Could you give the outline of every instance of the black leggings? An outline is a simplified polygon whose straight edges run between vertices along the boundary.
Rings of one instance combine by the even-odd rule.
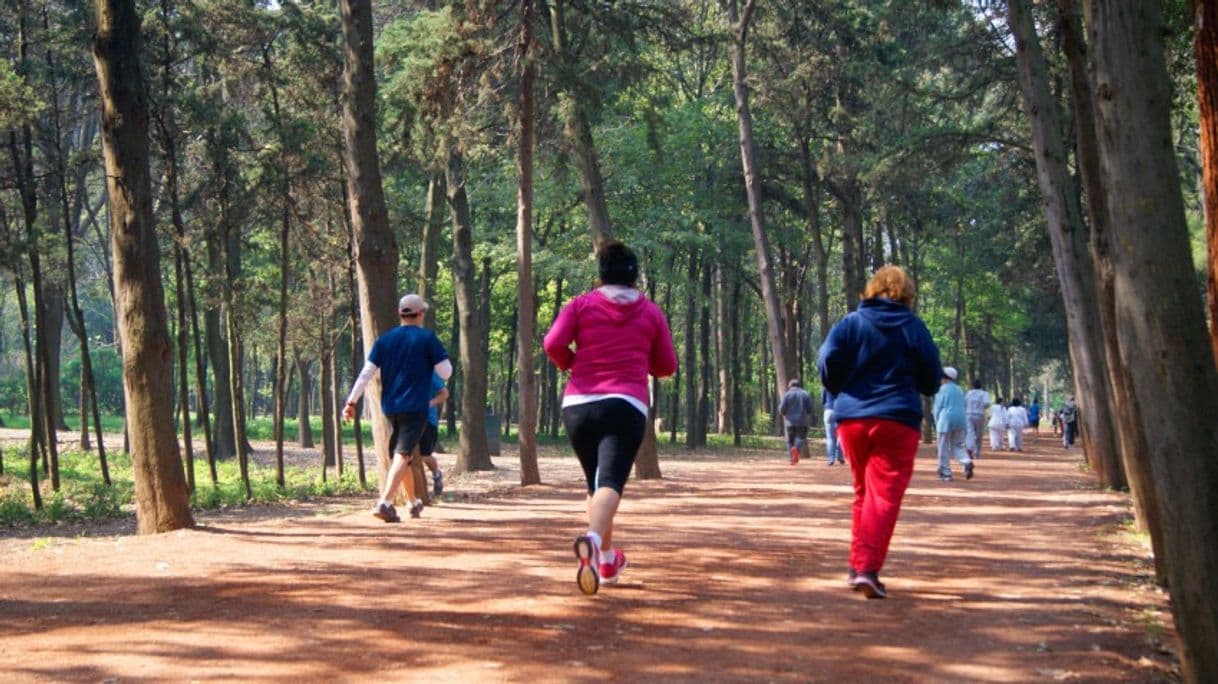
[[[562,410],[563,424],[585,474],[589,495],[601,487],[611,487],[621,496],[638,451],[644,437],[646,418],[638,409],[623,399],[611,398],[567,407]]]

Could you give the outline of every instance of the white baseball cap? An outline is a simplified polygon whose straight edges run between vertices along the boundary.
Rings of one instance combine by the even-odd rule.
[[[411,293],[402,297],[399,302],[399,313],[402,315],[414,315],[424,312],[429,308],[428,305],[422,297],[415,293]]]
[[[953,381],[957,380],[958,376],[958,371],[953,367],[943,367],[943,374],[951,380]]]

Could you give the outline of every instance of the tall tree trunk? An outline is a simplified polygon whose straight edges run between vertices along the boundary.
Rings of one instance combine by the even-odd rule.
[[[1059,104],[1049,91],[1048,72],[1032,20],[1028,0],[1011,0],[1008,4],[1008,22],[1013,33],[1025,107],[1030,120],[1040,188],[1066,313],[1075,386],[1078,394],[1084,448],[1103,485],[1123,489],[1127,484],[1119,455],[1101,331],[1097,306],[1096,281],[1088,247],[1088,239],[1076,188],[1067,166],[1067,150],[1062,135],[1063,127]],[[1012,377],[1010,391],[1015,392]]]
[[[1204,193],[1208,264],[1207,283],[1211,346],[1215,361],[1218,364],[1218,3],[1204,0],[1193,0],[1192,4],[1195,16],[1195,28],[1194,45],[1196,68],[1202,178]]]
[[[43,506],[39,482],[38,469],[39,454],[43,451],[42,444],[46,436],[42,433],[39,423],[42,409],[39,394],[38,380],[31,340],[29,310],[26,293],[26,286],[19,276],[14,276],[14,282],[17,293],[27,379],[27,395],[30,418],[29,462],[30,466],[30,480],[35,510],[41,510]],[[0,212],[4,211],[0,206]]]
[[[56,278],[47,280],[43,285],[44,313],[46,328],[45,335],[39,334],[40,338],[45,339],[47,346],[46,361],[48,370],[47,399],[51,406],[51,423],[57,431],[67,429],[63,406],[61,385],[62,351],[62,340],[66,298],[64,285]]]
[[[331,325],[330,316],[320,316],[319,329],[321,346],[319,355],[320,375],[319,396],[320,400],[319,413],[322,420],[323,482],[326,467],[336,465],[335,452],[336,441],[332,416],[336,414],[337,410],[333,403],[332,397],[334,369],[332,363],[332,353],[329,329]]]
[[[820,341],[827,337],[830,325],[829,314],[828,262],[829,256],[827,242],[822,232],[822,224],[820,220],[821,190],[821,183],[813,161],[811,147],[806,135],[801,132],[799,138],[801,177],[803,187],[806,221],[805,229],[812,239],[813,250],[816,272],[815,301]]]
[[[237,454],[232,421],[232,408],[230,370],[222,313],[225,308],[222,304],[217,303],[204,310],[204,330],[208,358],[211,364],[214,395],[214,414],[213,445],[216,458],[225,460]],[[208,231],[208,272],[217,276],[225,272],[219,243],[222,238],[213,231]],[[213,288],[217,283],[218,278],[212,278]]]
[[[738,0],[726,0],[733,33],[732,52],[732,74],[739,133],[739,140],[749,216],[766,316],[768,335],[774,358],[774,367],[778,386],[785,387],[790,377],[787,365],[788,354],[783,337],[783,325],[780,298],[776,287],[769,244],[764,225],[759,171],[757,165],[750,107],[747,68],[745,56],[749,26],[756,0],[747,0],[742,11],[738,11]]]
[[[697,417],[697,391],[698,387],[696,322],[697,314],[696,288],[698,271],[697,266],[698,262],[696,250],[691,246],[689,256],[685,295],[684,345],[685,349],[684,359],[682,365],[686,379],[684,397],[685,421],[685,447],[693,450],[697,445],[696,425]]]
[[[349,295],[348,323],[351,333],[351,376],[356,377],[362,371],[363,357],[358,331],[357,302],[359,296],[356,279],[356,258],[353,228],[351,224],[350,213],[343,211],[344,225],[347,235],[347,253],[348,257],[347,284]],[[360,407],[357,405],[353,422],[353,436],[356,452],[358,478],[361,488],[366,487],[366,471],[364,457]],[[347,192],[344,184],[343,188],[344,204]]]
[[[712,369],[712,361],[710,353],[710,308],[712,300],[712,270],[709,258],[704,258],[702,266],[702,284],[699,329],[699,342],[701,361],[701,375],[697,402],[698,406],[696,417],[696,446],[706,447],[707,443],[707,433],[710,420],[710,400]]]
[[[730,347],[732,414],[733,444],[737,447],[742,446],[742,437],[745,420],[743,413],[743,400],[740,379],[742,375],[747,378],[747,371],[742,371],[740,364],[741,337],[740,326],[732,325],[730,336]],[[741,312],[741,282],[738,273],[733,279],[731,299],[732,303],[731,310],[735,312]]]
[[[1105,354],[1117,440],[1120,456],[1133,497],[1138,527],[1150,532],[1158,578],[1161,583],[1167,582],[1163,544],[1162,518],[1149,461],[1141,456],[1147,452],[1147,436],[1142,432],[1139,406],[1133,397],[1130,376],[1121,361],[1117,337],[1110,223],[1107,205],[1107,192],[1100,168],[1093,90],[1088,72],[1083,30],[1077,0],[1059,0],[1058,5],[1062,47],[1070,67],[1071,95],[1076,130],[1077,164],[1087,200],[1086,206],[1091,230],[1090,249],[1095,268],[1096,294]]]
[[[461,425],[456,473],[494,469],[489,454],[485,424],[487,405],[487,362],[482,343],[486,336],[485,321],[478,300],[476,276],[472,255],[472,221],[466,193],[463,163],[459,155],[454,152],[450,155],[446,180],[448,201],[452,218],[454,287],[460,323],[460,358],[462,370],[461,397]]]
[[[716,264],[715,277],[716,291],[715,296],[716,318],[719,324],[715,326],[719,362],[718,373],[718,389],[719,395],[716,428],[717,434],[726,434],[732,430],[733,422],[733,398],[731,381],[737,369],[729,361],[733,356],[734,337],[732,331],[734,326],[727,324],[734,312],[729,308],[728,295],[728,287],[722,261]]]
[[[293,353],[299,379],[299,386],[297,396],[298,402],[297,407],[298,431],[297,435],[298,445],[302,448],[313,448],[315,445],[310,422],[310,398],[313,390],[311,376],[308,362],[304,360],[299,350],[294,348]]]
[[[566,104],[562,108],[566,115],[564,133],[572,147],[579,167],[582,190],[594,251],[612,237],[610,219],[605,196],[604,183],[585,106],[581,100],[574,83],[568,83],[565,89]],[[558,59],[562,69],[569,73],[574,71],[574,57],[568,52],[563,14],[563,0],[551,0],[549,4],[552,48]]]
[[[206,384],[205,351],[202,344],[198,321],[198,308],[195,293],[192,268],[189,255],[185,255],[184,264],[188,300],[190,307],[191,325],[195,356],[195,377],[199,416],[201,420],[205,441],[206,454],[213,488],[218,487],[218,480],[216,460],[216,451],[210,422]]]
[[[856,309],[867,282],[867,277],[865,267],[865,247],[863,238],[862,195],[856,178],[852,177],[843,182],[838,198],[842,209],[842,248],[844,293],[848,312]]]
[[[376,140],[377,102],[374,63],[374,37],[371,0],[339,0],[343,39],[344,70],[343,75],[342,122],[344,138],[344,159],[349,215],[355,239],[355,250],[360,297],[361,329],[365,349],[370,349],[378,336],[398,325],[396,293],[398,250],[388,219],[383,191]],[[381,384],[377,378],[368,384],[366,409],[371,416],[374,447],[377,455],[379,481],[383,481],[390,465],[389,426],[380,406]]]
[[[1171,134],[1171,84],[1163,51],[1163,23],[1158,3],[1106,3],[1093,0],[1087,4],[1095,69],[1097,129],[1102,174],[1108,188],[1118,341],[1123,365],[1129,369],[1134,400],[1139,405],[1144,432],[1153,436],[1143,457],[1150,460],[1163,513],[1163,529],[1173,617],[1181,643],[1180,656],[1185,682],[1218,682],[1218,602],[1212,600],[1218,588],[1218,473],[1218,402],[1218,377],[1205,328],[1203,304],[1195,293],[1189,237]]]
[[[545,364],[550,373],[550,401],[551,407],[550,424],[548,433],[552,437],[558,437],[561,418],[561,392],[558,372],[555,366],[549,363]],[[554,303],[555,318],[561,308],[563,301],[564,279],[561,275],[557,278]]]
[[[125,396],[134,472],[137,523],[140,534],[164,532],[193,525],[185,479],[174,434],[170,384],[172,357],[152,212],[149,170],[148,109],[139,58],[139,17],[133,0],[94,0],[96,31],[93,38],[93,52],[102,104],[103,144],[119,324],[123,350]]]
[[[446,215],[445,208],[445,181],[443,173],[434,173],[430,178],[425,206],[425,218],[418,277],[419,281],[417,289],[418,294],[427,301],[434,297],[443,229]],[[433,307],[429,307],[424,314],[424,327],[435,330],[435,313]]]
[[[658,460],[657,437],[655,424],[661,395],[661,382],[659,378],[651,377],[651,400],[649,404],[643,440],[640,446],[635,462],[634,470],[636,478],[641,480],[650,479],[662,479],[662,472]],[[655,298],[656,278],[648,278],[648,296],[653,302]]]
[[[518,438],[522,485],[541,484],[537,458],[537,397],[535,365],[536,303],[532,265],[532,231],[534,190],[533,186],[534,120],[535,40],[533,27],[536,13],[535,0],[522,0],[518,54],[521,65],[518,157],[517,272],[518,283],[517,304],[517,332],[519,405]]]

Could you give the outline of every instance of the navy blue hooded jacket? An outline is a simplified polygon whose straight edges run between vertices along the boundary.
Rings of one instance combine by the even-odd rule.
[[[835,395],[833,405],[835,418],[840,421],[858,418],[879,418],[897,421],[919,429],[923,413],[919,394],[932,396],[938,391],[942,374],[939,352],[925,324],[906,306],[893,300],[878,297],[862,301],[856,311],[849,314],[834,326],[820,349],[818,365],[825,390]]]

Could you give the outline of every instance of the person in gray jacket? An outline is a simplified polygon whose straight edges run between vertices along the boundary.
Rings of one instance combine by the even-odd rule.
[[[787,390],[781,399],[778,408],[779,414],[783,417],[787,444],[791,466],[799,463],[799,455],[807,437],[808,426],[815,408],[812,398],[808,392],[802,388],[802,382],[796,378],[789,381]]]

